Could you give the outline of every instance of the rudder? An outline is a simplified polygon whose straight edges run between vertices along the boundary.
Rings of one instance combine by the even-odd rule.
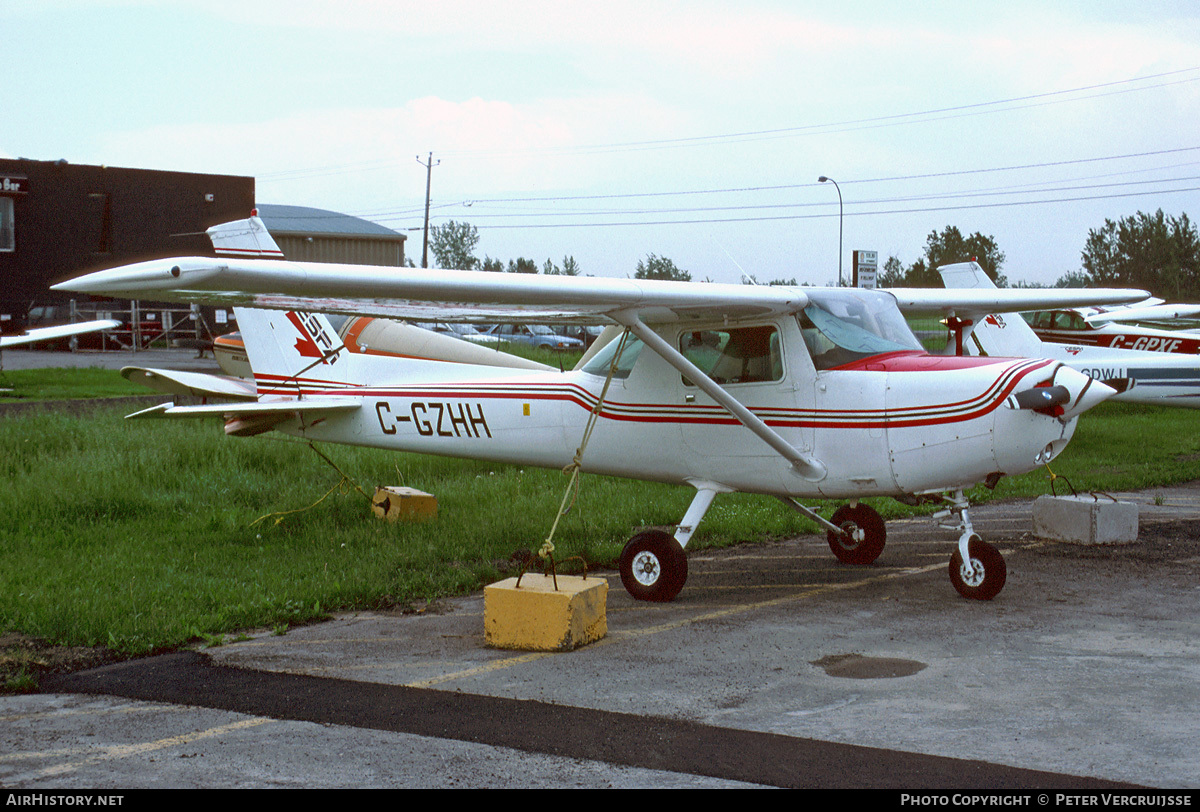
[[[354,384],[354,359],[326,317],[319,313],[265,310],[235,307],[235,316],[260,395],[281,394],[294,395],[313,387],[325,390]]]
[[[1043,355],[1042,342],[1018,313],[988,315],[973,327],[967,349],[973,355],[983,354],[996,357],[1039,357]],[[938,270],[947,289],[995,289],[996,286],[977,262],[966,262],[940,266]]]
[[[263,259],[283,259],[284,255],[255,211],[250,218],[216,225],[206,230],[217,256],[222,257],[237,257]]]

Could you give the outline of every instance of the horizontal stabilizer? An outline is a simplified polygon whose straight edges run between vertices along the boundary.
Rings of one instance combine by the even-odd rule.
[[[285,400],[245,403],[228,403],[176,406],[172,404],[163,404],[128,415],[127,419],[147,417],[231,417],[276,414],[281,415],[326,413],[351,411],[360,408],[363,401],[358,398],[344,398],[330,397],[304,400]]]
[[[257,394],[254,384],[249,381],[231,377],[192,372],[134,367],[124,367],[121,371],[122,377],[132,382],[141,384],[155,390],[169,395],[238,400],[256,400]]]

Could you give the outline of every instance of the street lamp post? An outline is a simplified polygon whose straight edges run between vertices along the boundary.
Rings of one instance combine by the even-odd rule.
[[[823,183],[827,181],[833,183],[838,194],[839,200],[839,268],[838,287],[843,286],[842,260],[843,248],[843,222],[844,218],[842,197],[840,192],[840,188],[834,179],[824,176],[819,176],[818,182]]]

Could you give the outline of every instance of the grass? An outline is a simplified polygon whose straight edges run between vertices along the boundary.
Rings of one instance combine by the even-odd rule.
[[[228,439],[215,422],[123,421],[124,409],[102,407],[85,417],[49,412],[0,418],[0,632],[17,632],[62,645],[101,646],[129,656],[219,640],[242,629],[273,628],[278,632],[342,609],[400,607],[469,592],[517,570],[514,553],[537,549],[548,532],[568,480],[559,472],[339,446],[321,446],[338,471],[301,442],[271,434],[247,439]],[[1186,410],[1106,404],[1082,419],[1073,442],[1052,468],[1080,490],[1140,490],[1200,478],[1200,414]],[[677,523],[691,499],[691,489],[585,475],[578,503],[556,531],[557,560],[580,554],[592,564],[611,565],[635,528]],[[770,498],[733,494],[718,497],[690,547],[720,546],[817,530],[814,526]],[[385,523],[371,516],[368,500],[355,489],[398,484],[414,486],[439,497],[439,518],[418,524]],[[973,501],[1049,493],[1045,469],[1002,481],[996,491],[974,488]],[[885,499],[872,500],[887,518],[911,515],[912,509]]]
[[[86,418],[46,413],[0,421],[0,627],[71,645],[104,646],[135,655],[243,628],[305,622],[341,608],[400,605],[470,591],[514,568],[508,561],[517,550],[536,549],[547,534],[567,479],[558,472],[334,446],[321,449],[368,494],[376,484],[410,484],[439,496],[438,521],[411,525],[384,523],[372,518],[367,500],[303,443],[266,436],[245,440],[225,439],[218,424],[122,421],[123,410],[105,410]],[[632,525],[676,522],[690,499],[685,489],[587,477],[579,505],[559,528],[560,558],[581,553],[590,561],[613,561]]]
[[[495,348],[500,352],[504,352],[539,362],[548,366],[564,370],[571,370],[583,355],[583,350],[570,350],[558,351],[545,348],[537,348],[517,342],[502,342]]]
[[[8,393],[0,391],[0,403],[11,402],[116,397],[146,395],[148,391],[145,387],[126,381],[117,371],[95,368],[56,368],[6,371],[0,372],[0,387],[11,389]]]

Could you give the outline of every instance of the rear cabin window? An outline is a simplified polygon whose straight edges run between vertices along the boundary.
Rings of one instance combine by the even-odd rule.
[[[718,330],[702,330],[685,332],[680,339],[680,350],[685,357],[719,384],[777,381],[783,378],[783,367],[778,332],[772,325]],[[686,385],[695,385],[685,378]]]
[[[630,334],[625,337],[623,346],[621,336],[616,337],[609,341],[583,368],[584,372],[604,377],[608,376],[611,370],[614,378],[624,379],[628,377],[644,345],[641,340]],[[619,349],[621,353],[614,369],[613,359]]]

